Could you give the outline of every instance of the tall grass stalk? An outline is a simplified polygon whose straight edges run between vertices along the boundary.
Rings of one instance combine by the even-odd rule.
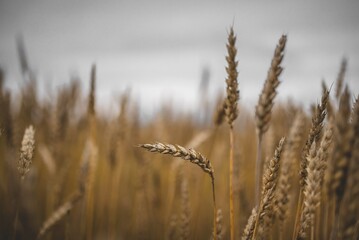
[[[238,63],[236,60],[237,49],[235,45],[236,41],[236,37],[233,30],[233,27],[231,27],[228,37],[227,50],[228,54],[226,58],[227,64],[226,70],[228,75],[226,79],[227,86],[226,90],[227,92],[227,96],[225,100],[225,105],[224,109],[227,122],[229,126],[230,147],[229,160],[229,196],[230,218],[230,239],[234,240],[235,236],[234,206],[234,196],[233,181],[234,175],[233,171],[234,165],[234,132],[233,125],[238,115],[238,106],[239,94],[237,77],[238,77],[237,67]]]

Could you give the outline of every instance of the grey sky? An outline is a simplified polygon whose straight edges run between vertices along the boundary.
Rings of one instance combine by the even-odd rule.
[[[347,81],[355,94],[359,94],[359,53],[358,49],[359,35],[359,1],[182,1],[90,1],[0,0],[0,66],[6,70],[8,82],[6,86],[17,89],[21,81],[15,45],[15,36],[20,33],[24,36],[29,62],[37,73],[41,87],[50,85],[55,88],[69,81],[69,75],[74,72],[81,77],[86,87],[91,64],[96,62],[98,69],[98,97],[100,105],[108,104],[117,95],[130,87],[133,95],[145,109],[153,109],[163,100],[171,97],[174,103],[186,108],[193,105],[197,94],[200,77],[203,67],[210,68],[211,92],[225,89],[225,46],[228,28],[233,24],[237,37],[239,68],[239,80],[242,103],[252,104],[256,101],[262,87],[276,43],[282,33],[289,34],[285,58],[279,97],[284,99],[289,96],[306,104],[319,99],[321,78],[325,78],[329,85],[334,81],[338,72],[341,59],[345,55],[349,60]]]

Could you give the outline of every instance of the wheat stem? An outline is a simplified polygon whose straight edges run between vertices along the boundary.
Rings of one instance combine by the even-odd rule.
[[[260,187],[261,189],[261,184],[262,172],[263,166],[261,157],[262,153],[262,136],[258,136],[257,145],[257,150],[256,167],[256,171],[255,190],[255,205],[259,207],[261,195]]]
[[[233,170],[234,166],[234,137],[233,128],[231,128],[230,131],[230,168],[229,166],[230,171],[229,173],[230,181],[229,185],[230,191],[230,229],[231,237],[233,240],[235,235],[234,230],[234,195],[233,182],[234,174]]]

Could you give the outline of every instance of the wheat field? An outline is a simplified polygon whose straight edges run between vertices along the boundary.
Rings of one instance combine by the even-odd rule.
[[[99,114],[96,108],[96,66],[92,65],[88,94],[83,95],[80,82],[74,81],[58,90],[51,98],[39,100],[36,77],[32,75],[25,79],[20,93],[13,93],[4,88],[5,71],[0,74],[0,239],[232,239],[359,239],[359,98],[346,84],[345,76],[347,63],[345,58],[339,68],[336,82],[329,87],[322,83],[322,92],[317,95],[318,102],[308,106],[293,102],[275,101],[281,81],[281,74],[286,65],[285,54],[287,35],[280,36],[268,69],[267,77],[257,89],[262,89],[255,109],[248,108],[240,99],[241,67],[237,60],[236,34],[231,28],[223,42],[227,47],[225,62],[227,77],[223,80],[226,96],[207,96],[217,104],[200,106],[197,114],[204,113],[205,121],[198,121],[195,115],[177,113],[175,108],[168,108],[165,103],[155,118],[148,121],[141,121],[139,106],[129,93],[123,93],[118,104],[119,114],[112,118]]]

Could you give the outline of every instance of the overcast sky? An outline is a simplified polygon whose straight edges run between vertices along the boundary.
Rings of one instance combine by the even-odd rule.
[[[87,87],[91,64],[96,63],[98,71],[98,107],[107,106],[122,92],[130,88],[133,97],[139,101],[143,109],[152,110],[162,102],[171,98],[173,103],[185,109],[194,106],[203,69],[208,67],[210,75],[210,91],[224,90],[226,42],[229,27],[233,24],[237,35],[239,82],[242,104],[254,104],[257,100],[268,70],[275,46],[282,33],[288,34],[288,41],[283,65],[285,69],[281,77],[282,83],[279,88],[279,98],[284,100],[289,97],[305,103],[316,102],[320,99],[320,82],[324,78],[329,85],[335,81],[342,57],[347,57],[349,62],[346,81],[355,94],[359,94],[359,1],[218,1],[189,1],[185,0],[177,1],[94,1],[4,0],[0,0],[0,65],[6,72],[8,88],[18,89],[21,84],[21,78],[15,43],[15,37],[20,34],[23,36],[30,65],[37,75],[40,87],[49,86],[54,89],[69,82],[70,76],[75,74],[81,77],[83,85]]]

